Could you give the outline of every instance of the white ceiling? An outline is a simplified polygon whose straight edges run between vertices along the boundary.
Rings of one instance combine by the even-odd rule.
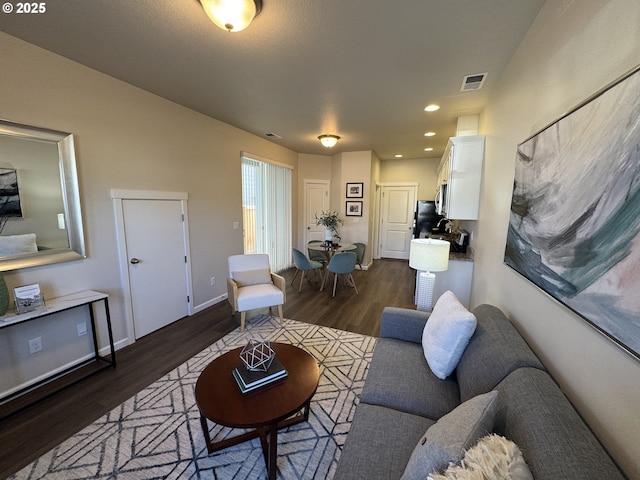
[[[217,28],[208,18],[197,0],[46,0],[46,14],[0,14],[0,30],[190,108],[260,136],[271,132],[283,137],[272,141],[301,153],[332,154],[344,151],[373,150],[380,159],[389,159],[400,153],[406,158],[440,157],[448,137],[454,135],[457,116],[480,113],[490,93],[545,0],[263,0],[263,10],[243,32],[229,33]],[[483,88],[477,92],[460,92],[464,75],[489,72]],[[331,151],[321,146],[316,136],[332,132],[343,137]],[[428,103],[438,103],[443,108],[432,114],[423,110]],[[425,139],[423,133],[432,130],[438,135]],[[423,151],[428,145],[435,148],[430,154]]]

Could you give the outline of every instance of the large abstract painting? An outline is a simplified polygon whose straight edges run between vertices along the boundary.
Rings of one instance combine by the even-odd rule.
[[[594,96],[574,110],[518,146],[513,193],[505,255],[505,263],[578,314],[634,356],[640,359],[640,67]]]

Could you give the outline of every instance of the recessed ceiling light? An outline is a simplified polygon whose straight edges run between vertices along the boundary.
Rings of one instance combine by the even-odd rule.
[[[432,147],[428,147],[423,150],[428,152],[430,151],[433,151],[433,148]]]
[[[425,111],[430,112],[436,111],[440,109],[440,106],[438,105],[432,104],[425,106]]]
[[[431,132],[428,132],[424,133],[424,136],[428,137],[435,136],[435,132],[429,131]]]
[[[397,158],[401,158],[404,156],[401,154],[395,154],[394,157]]]

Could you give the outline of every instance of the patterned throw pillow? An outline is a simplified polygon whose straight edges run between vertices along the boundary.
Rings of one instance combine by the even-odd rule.
[[[474,446],[468,450],[459,465],[452,465],[442,474],[434,473],[428,476],[428,480],[475,480],[498,479],[521,480],[533,480],[533,477],[526,463],[520,450],[515,443],[501,436],[493,434],[483,438]]]

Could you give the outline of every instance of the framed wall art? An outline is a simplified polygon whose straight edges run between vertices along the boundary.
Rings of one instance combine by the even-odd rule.
[[[520,144],[517,149],[514,183],[504,260],[507,265],[573,311],[636,358],[640,360],[640,302],[637,295],[640,290],[640,251],[640,94],[640,66],[594,95],[567,114]]]
[[[363,198],[363,183],[361,182],[359,183],[347,183],[346,186],[346,198]]]
[[[362,216],[363,201],[347,201],[346,204],[346,216]]]

